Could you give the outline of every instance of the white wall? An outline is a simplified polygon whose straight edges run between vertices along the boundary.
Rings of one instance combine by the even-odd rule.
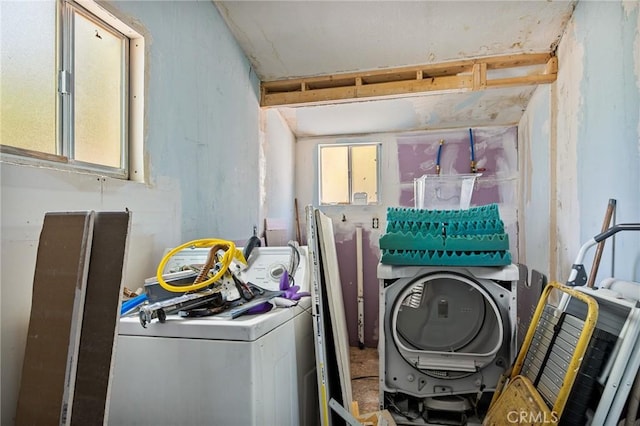
[[[209,0],[196,1],[120,1],[112,4],[145,27],[149,34],[149,49],[147,99],[148,158],[153,183],[156,177],[169,176],[180,182],[179,197],[184,207],[181,222],[183,239],[214,237],[230,239],[246,239],[251,233],[253,225],[258,225],[259,186],[258,157],[259,117],[258,80],[250,64],[231,35],[215,7]]]
[[[133,289],[140,287],[144,278],[153,275],[153,265],[157,263],[163,247],[167,247],[180,240],[181,205],[172,195],[179,191],[177,183],[166,180],[158,188],[85,174],[77,174],[48,169],[19,166],[3,163],[1,168],[2,184],[2,270],[1,274],[2,380],[2,425],[13,425],[31,306],[31,293],[38,242],[45,211],[104,210],[122,211],[126,208],[132,211],[132,222],[126,270],[126,286]]]
[[[152,276],[164,249],[192,239],[210,237],[244,240],[250,236],[254,225],[259,225],[260,183],[257,165],[259,154],[259,130],[258,81],[248,61],[229,32],[213,3],[208,1],[123,1],[105,3],[105,7],[141,32],[146,40],[145,140],[144,155],[149,178],[146,184],[46,168],[11,164],[4,156],[1,165],[1,332],[2,388],[1,425],[12,425],[14,420],[30,311],[32,283],[39,235],[45,212],[77,210],[132,210],[132,225],[124,285],[133,289],[141,286],[144,278]]]
[[[550,122],[551,114],[550,94],[552,89],[548,84],[538,88],[532,97],[518,127],[518,151],[520,175],[519,238],[519,261],[527,266],[529,270],[534,269],[548,276],[550,268],[551,227],[550,204],[550,183],[551,179],[550,166],[551,126]]]
[[[295,137],[284,120],[276,109],[267,109],[262,112],[262,123],[263,129],[261,133],[260,156],[260,220],[271,218],[281,220],[286,226],[286,240],[296,239],[296,230],[294,180]],[[304,209],[299,205],[298,218],[300,223],[301,233],[304,226]]]
[[[531,102],[520,126],[529,139],[529,152],[525,161],[542,177],[548,168],[550,183],[548,187],[539,180],[532,180],[532,193],[545,194],[550,205],[549,234],[553,245],[547,249],[550,253],[548,272],[551,279],[565,282],[581,245],[600,232],[609,198],[617,200],[615,223],[640,222],[640,6],[637,2],[579,2],[558,48],[559,74],[548,95],[545,88],[538,88],[537,102]],[[640,281],[640,232],[625,232],[607,240],[596,281],[611,276],[626,280]],[[534,233],[548,225],[537,208],[548,203],[539,195],[535,195],[536,202],[525,207],[525,221]],[[527,248],[527,260],[542,264],[546,261],[545,246],[532,241]],[[588,273],[591,269],[595,248],[591,248],[583,262]],[[545,130],[546,96],[550,97],[549,134]],[[526,239],[532,238],[532,232],[526,232]]]

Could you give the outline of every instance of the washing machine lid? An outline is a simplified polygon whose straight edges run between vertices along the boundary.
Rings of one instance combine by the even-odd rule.
[[[311,307],[310,297],[303,297],[297,305],[289,308],[275,308],[266,313],[253,315],[245,315],[232,319],[224,319],[214,316],[199,318],[184,318],[177,315],[168,315],[164,323],[154,321],[143,328],[137,316],[121,318],[119,325],[119,336],[141,336],[174,338],[238,341],[255,341],[271,331],[300,315],[311,315]]]
[[[217,340],[254,341],[271,331],[299,315],[311,315],[311,304],[310,297],[303,297],[296,306],[288,308],[275,308],[265,314],[245,315],[232,319],[215,316],[199,318],[184,318],[177,315],[168,315],[164,324],[155,320],[143,329],[137,315],[120,318],[118,335],[200,339]],[[256,247],[248,258],[248,268],[238,274],[241,279],[269,290],[278,290],[281,273],[289,267],[292,254],[291,247]],[[307,271],[307,247],[302,246],[297,249],[300,257],[294,276],[294,283],[300,286],[300,292],[309,291],[310,283]],[[205,263],[209,249],[186,249],[176,254],[169,264],[176,266],[180,263],[190,264]]]

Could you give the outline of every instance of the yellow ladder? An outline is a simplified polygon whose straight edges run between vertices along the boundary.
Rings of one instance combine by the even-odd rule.
[[[519,353],[508,379],[506,386],[500,386],[495,392],[483,424],[487,426],[516,423],[532,425],[543,425],[556,424],[561,417],[595,328],[598,315],[598,305],[594,298],[557,282],[552,282],[544,289]],[[568,297],[575,298],[587,304],[586,318],[582,319],[564,313],[562,309],[563,303]],[[564,294],[560,307],[550,304],[548,299],[554,289]]]

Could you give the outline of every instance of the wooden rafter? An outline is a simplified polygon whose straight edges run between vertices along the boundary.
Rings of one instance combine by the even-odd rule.
[[[411,95],[427,92],[442,91],[464,91],[503,87],[543,84],[555,81],[557,74],[557,58],[550,53],[531,53],[514,55],[487,57],[424,65],[353,73],[335,74],[305,78],[261,82],[261,106],[268,107],[300,104],[344,102],[356,99]],[[511,72],[516,76],[504,76]]]

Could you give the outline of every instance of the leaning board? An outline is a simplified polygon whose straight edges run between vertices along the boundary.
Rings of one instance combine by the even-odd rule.
[[[121,288],[130,224],[131,212],[97,212],[95,218],[91,255],[87,282],[77,368],[71,416],[71,425],[83,426],[104,424],[108,410],[107,404],[114,361],[113,356],[120,310]]]
[[[16,425],[41,425],[68,424],[67,414],[72,402],[77,358],[94,221],[94,212],[76,212],[72,213],[46,213],[39,241],[33,285],[32,304],[16,416]]]
[[[325,331],[325,316],[328,316],[323,302],[321,283],[321,266],[318,249],[319,250],[317,230],[314,213],[312,206],[307,206],[305,211],[307,226],[307,242],[309,253],[309,270],[311,274],[311,288],[313,323],[315,354],[320,416],[320,426],[331,426],[331,415],[329,407],[329,399],[331,396],[331,390],[329,384],[329,366],[331,363],[328,357],[326,344],[327,340],[327,332],[330,338],[330,329]]]
[[[348,332],[346,322],[341,282],[339,272],[339,267],[336,248],[332,220],[317,209],[316,211],[321,257],[324,275],[324,285],[326,291],[335,350],[342,397],[342,405],[348,409],[351,407],[352,400]]]

